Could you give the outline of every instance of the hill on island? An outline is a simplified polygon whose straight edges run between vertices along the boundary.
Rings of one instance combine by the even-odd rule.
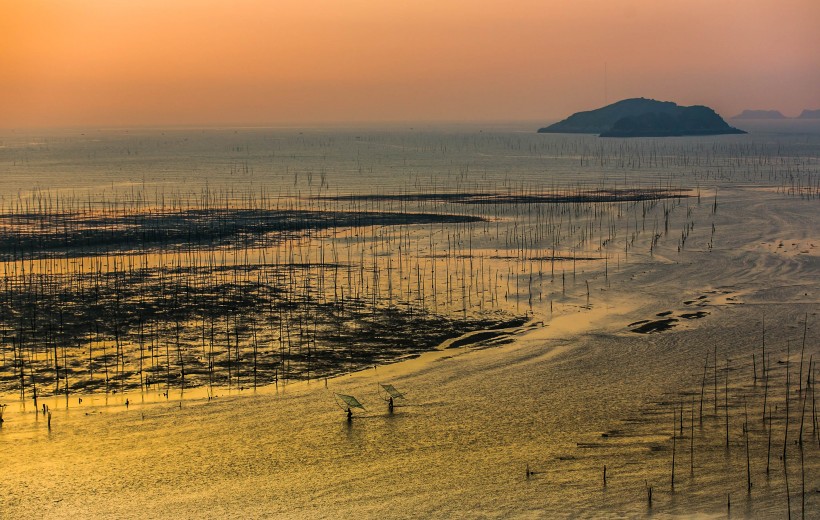
[[[711,108],[703,106],[680,106],[675,103],[643,98],[633,98],[620,101],[595,110],[576,113],[558,123],[539,129],[538,133],[585,133],[598,134],[602,137],[654,137],[741,134],[746,132],[730,126]]]
[[[800,119],[820,119],[820,109],[814,110],[804,109],[798,117]]]
[[[742,113],[732,117],[731,119],[786,119],[786,117],[780,112],[776,110],[750,110],[746,109]]]

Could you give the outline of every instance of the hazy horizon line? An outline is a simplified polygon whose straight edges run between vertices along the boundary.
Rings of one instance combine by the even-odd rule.
[[[33,125],[5,126],[0,122],[0,132],[24,132],[44,130],[76,131],[123,130],[179,130],[234,129],[301,129],[348,128],[352,129],[385,127],[389,128],[402,127],[428,126],[435,127],[491,125],[495,126],[506,125],[534,125],[533,132],[543,125],[559,121],[560,117],[538,119],[466,119],[462,120],[448,119],[392,120],[338,120],[297,122],[293,121],[258,123],[235,122],[191,123],[155,123],[114,125],[110,124]]]

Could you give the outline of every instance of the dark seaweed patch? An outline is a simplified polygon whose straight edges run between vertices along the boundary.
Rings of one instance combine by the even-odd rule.
[[[472,216],[428,213],[352,211],[273,210],[251,209],[192,209],[183,211],[130,212],[123,210],[103,214],[89,213],[46,213],[0,214],[0,260],[10,261],[24,252],[29,258],[64,257],[81,256],[90,252],[99,253],[119,251],[145,251],[185,246],[194,249],[223,246],[263,245],[267,242],[274,243],[286,237],[324,229],[421,224],[480,222],[482,218]]]
[[[485,331],[469,334],[468,336],[460,338],[452,342],[447,348],[456,348],[477,343],[502,336],[503,332]]]
[[[692,320],[693,319],[699,319],[709,315],[709,313],[705,311],[696,311],[698,312],[690,313],[685,313],[680,315],[681,318]]]
[[[674,326],[674,323],[678,321],[676,318],[666,318],[661,320],[651,321],[632,330],[632,332],[644,334],[666,331]]]
[[[683,198],[691,196],[680,190],[652,189],[621,189],[617,190],[595,190],[564,193],[549,193],[520,195],[486,192],[458,193],[417,193],[395,194],[346,195],[326,197],[318,197],[319,200],[346,201],[366,201],[437,202],[465,204],[523,204],[558,203],[623,202],[657,200],[673,198]]]

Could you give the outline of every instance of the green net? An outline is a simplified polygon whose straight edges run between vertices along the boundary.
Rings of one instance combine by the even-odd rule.
[[[381,386],[389,395],[395,399],[400,398],[404,399],[404,395],[396,389],[393,385],[389,384],[381,384]]]
[[[365,409],[363,405],[354,397],[349,395],[341,394],[336,393],[335,395],[349,406],[353,408],[358,408]]]

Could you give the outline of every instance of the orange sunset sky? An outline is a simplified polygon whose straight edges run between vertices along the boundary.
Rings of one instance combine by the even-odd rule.
[[[728,118],[745,108],[778,109],[792,117],[805,108],[820,108],[820,0],[475,0],[467,1],[421,0],[0,0],[0,127],[182,125],[491,120],[550,120],[624,98],[642,96],[688,104],[707,104]]]

